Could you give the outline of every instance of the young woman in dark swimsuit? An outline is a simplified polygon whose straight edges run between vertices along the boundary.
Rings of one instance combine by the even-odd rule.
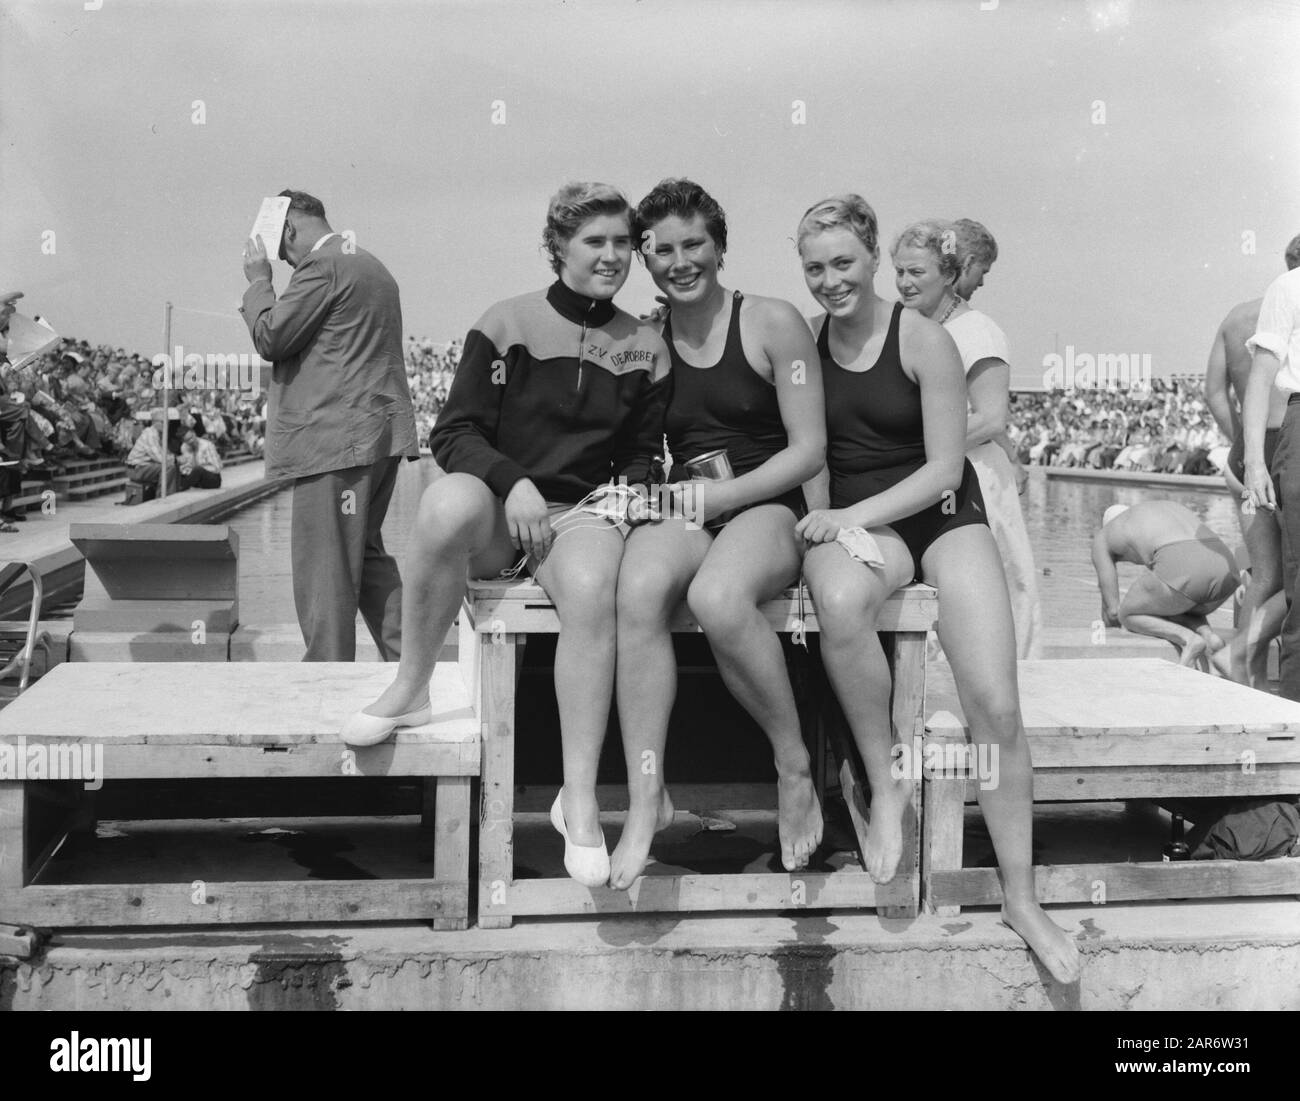
[[[780,642],[758,608],[797,580],[802,550],[793,527],[805,508],[800,484],[814,476],[824,463],[825,428],[819,361],[805,322],[789,302],[728,291],[717,280],[726,246],[726,218],[716,201],[690,180],[663,180],[637,207],[636,237],[649,272],[670,304],[663,335],[673,362],[666,430],[675,483],[686,476],[683,464],[716,449],[726,449],[734,476],[726,482],[684,482],[680,499],[690,515],[637,528],[629,537],[619,577],[617,698],[629,778],[630,800],[626,827],[611,860],[611,886],[627,889],[644,868],[655,832],[672,822],[673,806],[664,785],[664,746],[676,689],[676,668],[668,620],[684,597],[710,642],[725,684],[763,730],[772,744],[778,775],[779,839],[783,864],[789,871],[805,866],[821,840],[822,820]]]
[[[997,754],[998,782],[978,795],[999,864],[1004,922],[1019,934],[1057,980],[1071,983],[1079,974],[1075,942],[1049,918],[1036,901],[1032,863],[1032,769],[1019,706],[1013,621],[1002,566],[984,512],[977,477],[964,455],[967,411],[966,383],[958,349],[939,321],[879,299],[872,284],[879,264],[876,217],[863,198],[850,194],[822,201],[809,209],[798,226],[798,244],[807,287],[826,313],[814,321],[826,395],[830,500],[818,500],[796,529],[809,546],[803,567],[818,614],[823,660],[867,768],[872,797],[866,869],[878,883],[893,879],[901,854],[902,822],[910,781],[891,776],[890,675],[875,627],[882,604],[893,591],[917,577],[938,588],[938,633],[952,670],[973,743]],[[850,552],[854,529],[865,529],[876,546],[855,545],[870,566]]]

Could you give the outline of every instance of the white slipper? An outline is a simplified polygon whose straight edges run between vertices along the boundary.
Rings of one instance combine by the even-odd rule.
[[[551,808],[550,817],[552,825],[563,838],[565,843],[564,863],[567,872],[574,880],[587,887],[597,887],[607,885],[611,872],[609,856],[602,830],[601,843],[597,846],[576,845],[569,837],[563,816],[561,791]]]
[[[359,711],[349,716],[343,725],[340,736],[343,743],[354,746],[369,746],[377,744],[388,738],[397,728],[424,725],[432,720],[431,707],[426,705],[420,709],[393,717],[378,716]]]

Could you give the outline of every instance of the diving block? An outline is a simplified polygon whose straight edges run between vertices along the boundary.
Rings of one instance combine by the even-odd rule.
[[[87,560],[84,595],[74,612],[69,656],[71,661],[228,661],[230,638],[238,623],[238,534],[225,525],[147,524],[72,524],[69,539]]]
[[[478,925],[483,928],[508,928],[516,917],[567,914],[738,910],[781,911],[794,908],[875,909],[884,917],[914,917],[920,906],[921,780],[915,775],[911,810],[904,819],[903,858],[891,883],[877,886],[863,870],[829,874],[808,872],[691,876],[642,876],[628,893],[606,888],[587,889],[570,879],[516,879],[514,873],[514,749],[517,677],[529,635],[559,633],[559,619],[546,593],[532,581],[471,581],[460,619],[459,659],[466,684],[481,714],[483,738],[479,850]],[[891,709],[894,741],[909,744],[922,737],[926,639],[938,616],[937,592],[930,586],[914,584],[897,591],[885,604],[877,627],[885,636],[894,684]],[[835,724],[829,724],[841,787],[850,812],[860,852],[866,846],[868,787],[855,749]],[[806,591],[791,588],[760,608],[774,632],[818,632],[816,610]],[[670,621],[674,633],[696,633],[702,630],[684,604]]]
[[[443,929],[465,929],[468,918],[472,778],[480,771],[479,723],[455,664],[440,663],[429,684],[433,719],[371,748],[348,748],[337,736],[345,717],[378,696],[391,680],[391,670],[380,664],[328,663],[142,664],[98,663],[60,664],[0,713],[0,924],[32,928],[289,922],[426,920]],[[291,879],[237,878],[257,856],[246,846],[228,862],[235,876],[223,877],[197,855],[192,872],[176,882],[126,881],[111,868],[93,873],[94,882],[67,883],[49,859],[69,835],[94,831],[93,791],[106,779],[318,778],[339,776],[416,777],[424,783],[424,827],[433,831],[433,869],[427,878],[316,878],[297,865]],[[50,802],[66,812],[51,830]],[[107,863],[92,846],[90,868]]]
[[[1024,661],[1017,664],[1022,713],[1033,761],[1035,801],[1083,802],[1201,797],[1282,796],[1300,793],[1300,704],[1162,660],[1077,659]],[[923,894],[929,911],[951,917],[963,906],[997,905],[1002,897],[995,869],[963,867],[963,806],[977,801],[979,761],[967,748],[968,732],[948,666],[932,669],[928,688],[924,748]],[[1034,868],[1039,902],[1056,903],[1300,894],[1300,860],[1284,858],[1266,861],[1140,861],[1043,866]]]

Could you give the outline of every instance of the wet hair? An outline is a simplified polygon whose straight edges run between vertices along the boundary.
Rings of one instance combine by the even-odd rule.
[[[864,198],[855,193],[844,193],[820,201],[809,208],[801,218],[797,229],[796,244],[800,248],[805,238],[813,234],[837,228],[847,228],[862,242],[869,252],[878,254],[878,222],[874,211]]]
[[[996,261],[998,254],[996,240],[987,228],[977,221],[966,219],[958,219],[952,223],[956,236],[959,259],[963,265],[968,256],[974,261],[989,267]]]
[[[289,207],[290,212],[298,212],[325,221],[325,210],[321,201],[308,193],[286,189],[279,193],[279,197],[288,197],[291,201]]]
[[[575,236],[583,224],[600,215],[623,216],[628,222],[630,232],[632,221],[632,208],[625,196],[616,187],[598,182],[570,182],[561,187],[552,197],[549,203],[542,245],[548,254],[553,272],[559,274],[563,265],[564,246]]]
[[[1300,233],[1288,243],[1285,252],[1285,260],[1288,270],[1293,270],[1300,266]]]
[[[727,245],[727,228],[725,214],[719,203],[702,187],[690,179],[669,177],[660,181],[637,205],[633,226],[635,239],[639,243],[643,241],[645,233],[657,223],[670,216],[677,216],[684,220],[700,214],[720,259],[725,252]]]
[[[896,256],[900,249],[911,247],[926,249],[932,253],[938,262],[940,273],[943,277],[955,280],[961,273],[957,232],[952,223],[938,220],[925,220],[906,227],[895,240],[890,251],[892,257]]]

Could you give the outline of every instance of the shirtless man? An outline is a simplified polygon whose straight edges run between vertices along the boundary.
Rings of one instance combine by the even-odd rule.
[[[1207,366],[1205,389],[1207,402],[1218,425],[1233,442],[1224,479],[1239,501],[1239,519],[1250,563],[1250,575],[1241,604],[1239,622],[1241,626],[1231,645],[1213,660],[1217,669],[1235,681],[1266,690],[1268,645],[1280,633],[1286,609],[1282,573],[1282,534],[1277,511],[1257,508],[1244,499],[1244,444],[1240,411],[1253,359],[1245,344],[1256,330],[1262,298],[1236,305],[1223,320],[1215,336]],[[1265,461],[1271,465],[1280,427],[1286,411],[1286,393],[1273,387],[1269,393],[1265,440]],[[1284,257],[1289,271],[1300,265],[1300,234],[1288,244]]]
[[[1152,500],[1133,506],[1113,505],[1105,511],[1102,525],[1093,540],[1092,556],[1101,592],[1104,623],[1170,641],[1180,652],[1180,665],[1195,666],[1208,673],[1208,655],[1225,646],[1205,618],[1230,598],[1240,583],[1232,551],[1193,513],[1172,501]],[[1121,600],[1116,562],[1130,562],[1146,567]]]

